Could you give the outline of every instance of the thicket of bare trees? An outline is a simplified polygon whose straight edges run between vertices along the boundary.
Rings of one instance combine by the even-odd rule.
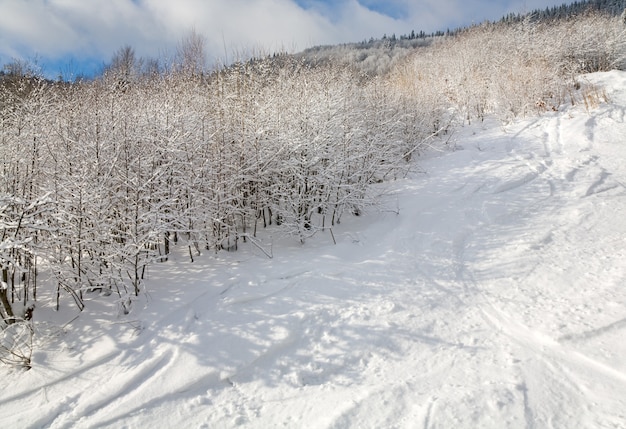
[[[257,236],[262,228],[273,227],[302,241],[319,231],[332,228],[346,213],[358,214],[373,202],[367,186],[403,175],[411,165],[410,160],[435,136],[444,134],[452,125],[494,114],[504,119],[536,112],[538,99],[556,108],[566,101],[578,73],[624,66],[624,27],[619,18],[591,15],[550,25],[525,21],[515,25],[475,27],[454,37],[439,39],[398,64],[385,76],[364,78],[354,68],[329,64],[317,66],[286,56],[240,63],[206,74],[202,41],[194,32],[184,41],[176,65],[166,68],[151,63],[148,74],[128,46],[118,52],[113,63],[101,78],[71,84],[50,82],[30,77],[3,79],[0,85],[0,322],[3,328],[30,318],[41,287],[56,300],[57,309],[67,297],[82,309],[84,294],[94,289],[117,295],[121,311],[129,312],[133,297],[143,290],[145,269],[151,264],[167,260],[174,245],[186,246],[191,259],[204,250],[234,249],[244,240],[260,245]],[[38,280],[43,269],[52,280],[42,286]]]
[[[43,263],[54,278],[57,301],[66,294],[82,307],[82,294],[91,289],[103,289],[119,294],[122,309],[128,310],[131,296],[139,294],[147,265],[166,260],[174,242],[189,247],[190,258],[202,250],[232,249],[242,240],[255,240],[258,230],[271,225],[302,240],[339,222],[345,212],[359,213],[371,202],[366,191],[368,184],[396,177],[408,167],[406,161],[429,132],[428,118],[412,106],[384,79],[363,84],[350,70],[327,66],[311,68],[293,60],[267,60],[237,64],[204,77],[194,70],[134,78],[127,64],[109,71],[102,79],[70,85],[31,79],[18,81],[19,87],[5,85],[2,89],[2,210],[3,236],[2,259],[3,285],[3,318],[7,324],[14,320],[17,300],[24,306],[36,298],[37,263]]]
[[[562,104],[580,101],[576,93],[580,85],[579,77],[583,73],[616,69],[626,69],[626,27],[620,18],[597,12],[589,12],[582,15],[555,20],[534,20],[532,16],[512,24],[504,23],[479,25],[460,32],[456,36],[436,39],[430,47],[419,49],[389,73],[394,80],[423,96],[428,93],[432,99],[442,98],[446,105],[454,110],[456,117],[468,122],[482,119],[487,115],[496,115],[503,123],[518,117],[559,108]]]

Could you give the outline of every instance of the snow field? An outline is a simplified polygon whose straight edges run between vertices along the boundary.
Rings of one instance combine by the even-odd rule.
[[[458,149],[419,160],[422,172],[390,184],[385,210],[349,219],[333,229],[337,246],[328,233],[320,233],[304,245],[276,241],[271,260],[253,246],[241,246],[238,252],[205,255],[192,263],[183,254],[150,269],[148,291],[130,314],[109,320],[115,299],[95,296],[75,321],[63,320],[46,305],[36,311],[40,341],[29,372],[3,370],[0,379],[0,425],[10,427],[91,428],[95,427],[306,428],[617,428],[626,426],[626,346],[622,340],[626,322],[626,183],[625,144],[626,72],[589,74],[589,82],[606,88],[610,101],[589,112],[581,105],[502,127],[492,122],[461,129],[455,139]]]

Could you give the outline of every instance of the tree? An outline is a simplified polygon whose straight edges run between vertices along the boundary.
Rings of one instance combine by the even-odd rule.
[[[107,73],[114,76],[120,89],[126,89],[132,82],[136,80],[139,75],[141,68],[141,61],[136,56],[134,49],[129,45],[125,45],[117,50],[112,57],[111,62],[107,69]]]
[[[9,77],[16,78],[27,78],[40,77],[41,75],[40,71],[36,63],[26,60],[16,58],[11,61],[3,66],[2,70],[2,74]]]
[[[195,77],[202,76],[206,69],[206,43],[205,38],[194,29],[193,29],[181,39],[177,47],[176,56],[176,67],[178,71],[184,74]]]
[[[0,286],[0,316],[5,324],[9,325],[24,319],[26,310],[30,301],[36,299],[36,264],[37,250],[39,244],[35,238],[41,231],[46,229],[46,223],[43,215],[50,207],[47,196],[31,201],[26,201],[19,197],[3,196],[0,200],[0,229],[2,233],[0,237],[0,269],[1,273]],[[20,312],[16,311],[15,304],[19,304]]]

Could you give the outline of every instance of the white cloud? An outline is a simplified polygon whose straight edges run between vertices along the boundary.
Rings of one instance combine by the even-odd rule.
[[[495,19],[508,12],[546,6],[539,0],[519,0],[496,2],[484,0],[393,0],[388,4],[378,0],[336,0],[300,0],[307,8],[299,7],[295,0],[5,0],[0,0],[0,57],[27,57],[37,54],[45,58],[57,59],[66,56],[98,58],[105,62],[121,46],[127,44],[133,46],[139,55],[157,56],[165,52],[172,52],[179,39],[192,28],[206,37],[210,55],[223,58],[225,52],[232,56],[232,50],[260,49],[264,51],[302,49],[314,45],[357,41],[386,34],[405,34],[414,29],[429,32],[488,18]],[[402,14],[392,13],[397,19],[372,10],[378,7],[384,11],[393,8]]]
[[[192,28],[205,36],[214,56],[222,55],[225,43],[227,49],[262,48],[266,50],[304,48],[315,44],[348,42],[388,32],[398,23],[394,19],[366,8],[354,0],[336,2],[331,8],[302,8],[292,0],[88,0],[0,0],[0,41],[0,54],[29,56],[36,53],[45,57],[56,57],[70,54],[108,57],[123,44],[130,44],[142,55],[157,55],[164,50],[171,50],[182,36]]]
[[[229,1],[217,0],[202,1],[196,0],[180,0],[176,2],[165,0],[145,0],[143,4],[146,10],[168,33],[167,42],[163,40],[164,44],[175,42],[186,32],[193,28],[207,38],[208,46],[215,56],[223,55],[224,45],[228,51],[232,49],[279,49],[296,44],[306,43],[308,38],[316,40],[331,32],[332,28],[327,19],[312,11],[305,11],[289,0],[233,0]]]

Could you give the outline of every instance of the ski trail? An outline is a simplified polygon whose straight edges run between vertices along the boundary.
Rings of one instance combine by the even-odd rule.
[[[111,409],[115,410],[120,404],[126,401],[132,401],[139,390],[143,389],[146,383],[155,383],[161,375],[168,371],[175,360],[172,356],[172,352],[168,352],[143,362],[136,367],[125,370],[119,375],[126,381],[121,384],[115,381],[102,384],[89,391],[83,393],[84,398],[65,413],[61,414],[52,421],[51,427],[70,428],[83,421],[88,421],[99,414],[110,414]]]
[[[574,334],[570,334],[564,335],[559,338],[559,342],[569,342],[584,341],[596,337],[600,336],[609,332],[619,331],[625,329],[626,329],[626,318],[623,318],[607,325],[588,331],[583,332]]]
[[[430,429],[431,427],[431,422],[435,405],[436,405],[437,397],[435,396],[428,401],[428,403],[424,418],[423,429]]]
[[[508,256],[504,261],[477,262],[477,250],[470,255],[457,250],[457,254],[474,263],[462,262],[463,270],[459,279],[466,283],[467,296],[474,296],[466,302],[478,308],[491,330],[505,337],[510,352],[526,364],[518,369],[521,390],[524,394],[526,427],[561,427],[583,422],[581,426],[606,425],[621,418],[609,413],[600,417],[589,406],[589,397],[608,409],[624,403],[617,393],[626,389],[626,372],[622,365],[616,366],[585,351],[587,342],[621,331],[625,326],[622,319],[581,332],[554,336],[518,321],[524,319],[536,323],[523,308],[532,304],[524,294],[533,278],[545,282],[552,269],[544,261],[559,263],[558,249],[566,243],[573,251],[588,254],[582,261],[593,275],[601,275],[598,269],[611,263],[597,261],[596,243],[576,242],[569,237],[596,230],[601,237],[607,237],[601,218],[612,215],[593,210],[598,198],[623,197],[623,186],[604,165],[612,160],[601,154],[610,148],[593,145],[602,131],[606,132],[594,118],[569,119],[567,124],[558,118],[551,118],[548,132],[538,138],[548,158],[541,174],[546,176],[552,191],[549,199],[537,198],[536,189],[524,186],[529,182],[522,180],[508,181],[512,186],[500,186],[506,192],[517,192],[521,199],[539,202],[521,209],[517,214],[524,223],[532,222],[527,228],[510,229],[506,224],[498,225],[494,217],[483,216],[484,223],[476,226],[471,240],[464,246],[481,250],[481,243],[502,243],[501,253]],[[519,255],[516,271],[508,269],[510,255]],[[532,292],[550,294],[549,284],[540,284]],[[551,416],[555,409],[570,409],[570,415]],[[517,136],[528,143],[526,135],[532,129],[526,128]],[[568,203],[578,215],[570,215],[562,207]],[[620,254],[620,243],[609,241],[604,245],[615,246],[616,253]],[[563,296],[562,301],[577,301],[574,297]],[[523,253],[524,248],[532,249],[537,255]],[[609,220],[606,224],[620,226],[620,222]],[[543,229],[544,233],[535,239],[530,238]],[[538,374],[544,379],[544,383],[537,384]],[[594,198],[595,203],[585,202],[586,198]],[[573,312],[584,306],[571,307]],[[607,205],[618,200],[605,200]],[[613,293],[609,283],[606,291]]]
[[[564,345],[541,333],[532,330],[518,323],[491,305],[481,306],[482,312],[489,323],[522,349],[516,354],[527,363],[520,371],[521,377],[526,380],[524,385],[530,385],[534,388],[524,388],[525,402],[531,402],[527,399],[534,394],[540,395],[532,401],[535,404],[527,414],[531,412],[535,416],[533,420],[541,427],[548,422],[555,409],[567,409],[570,414],[563,423],[567,425],[575,421],[580,423],[587,421],[590,426],[597,424],[589,421],[590,410],[587,405],[590,397],[598,401],[606,401],[604,391],[607,385],[618,391],[626,389],[626,374]],[[541,374],[541,384],[537,383]],[[573,403],[579,404],[572,408]]]

